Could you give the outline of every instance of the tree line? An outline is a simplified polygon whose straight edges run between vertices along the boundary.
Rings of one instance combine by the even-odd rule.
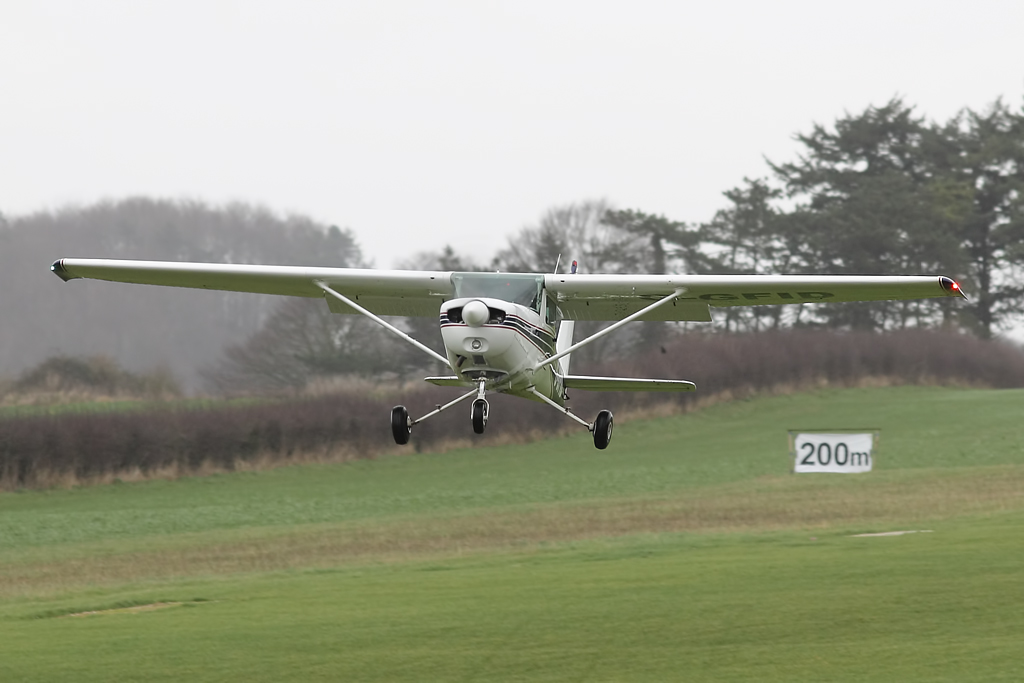
[[[980,112],[965,109],[946,122],[930,122],[899,98],[795,136],[800,148],[794,161],[767,164],[766,174],[724,192],[726,204],[711,220],[696,225],[637,210],[617,210],[599,201],[554,208],[536,225],[524,229],[496,256],[493,266],[549,272],[558,253],[580,255],[591,272],[802,274],[948,274],[960,280],[971,301],[965,303],[948,300],[729,309],[718,313],[726,330],[755,330],[785,326],[816,326],[839,329],[879,330],[942,326],[959,327],[986,339],[1018,320],[1024,304],[1024,110],[1016,111],[999,100]]]
[[[1018,321],[1024,304],[1024,113],[999,100],[980,111],[966,109],[944,122],[930,121],[898,98],[797,135],[798,151],[791,162],[766,162],[765,173],[724,192],[724,207],[704,223],[689,223],[635,209],[621,209],[604,200],[587,200],[554,207],[510,237],[488,263],[473,262],[448,246],[412,256],[402,266],[410,268],[552,272],[558,257],[579,259],[587,273],[715,273],[944,274],[957,278],[971,299],[729,308],[715,311],[715,329],[732,332],[804,327],[871,331],[942,327],[989,338]],[[296,216],[281,217],[249,204],[213,207],[198,203],[138,198],[0,220],[0,270],[5,280],[22,285],[17,296],[0,297],[0,319],[19,322],[0,336],[0,374],[12,374],[54,355],[108,355],[135,371],[165,364],[192,390],[204,386],[221,392],[299,390],[317,376],[357,374],[400,377],[430,368],[428,358],[360,317],[331,315],[322,302],[239,294],[129,287],[90,282],[72,297],[44,268],[56,256],[93,255],[116,258],[346,266],[366,266],[354,232]],[[662,348],[685,324],[643,323],[588,346],[578,354],[578,363],[594,363],[622,352]],[[401,324],[421,341],[441,346],[434,319],[406,319]],[[599,323],[580,323],[578,335],[590,333]]]
[[[240,203],[216,207],[198,201],[130,198],[0,219],[0,281],[4,286],[0,301],[0,377],[13,377],[51,357],[84,357],[107,356],[134,373],[165,366],[190,391],[204,386],[200,368],[218,363],[225,347],[258,332],[277,309],[280,297],[236,293],[122,285],[93,281],[62,282],[48,271],[49,264],[57,257],[83,257],[303,265],[366,266],[353,232],[294,215],[280,216],[262,208]]]

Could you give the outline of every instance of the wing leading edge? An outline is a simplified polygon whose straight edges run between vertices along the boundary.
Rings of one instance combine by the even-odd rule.
[[[54,262],[50,269],[65,281],[80,278],[140,284],[318,298],[324,298],[324,291],[315,283],[322,282],[376,314],[436,317],[441,302],[453,294],[450,272],[385,270],[317,267],[270,266],[262,265],[193,263],[125,260],[64,258]],[[332,311],[338,313],[356,312],[331,296],[327,301]]]

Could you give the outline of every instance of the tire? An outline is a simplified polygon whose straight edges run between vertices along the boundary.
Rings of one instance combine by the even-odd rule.
[[[472,409],[472,419],[473,429],[476,434],[483,434],[487,423],[488,413],[488,403],[483,399],[476,399],[473,404]]]
[[[603,410],[599,412],[594,424],[593,434],[595,447],[602,450],[607,448],[611,440],[613,429],[613,416],[611,411]]]
[[[391,423],[393,436],[397,444],[404,445],[409,442],[411,433],[411,428],[408,410],[403,406],[399,405],[392,409]]]

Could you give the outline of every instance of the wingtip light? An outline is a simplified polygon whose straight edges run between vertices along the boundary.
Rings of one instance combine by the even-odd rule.
[[[63,259],[58,259],[51,264],[50,269],[54,273],[64,281],[67,281],[75,278],[67,270],[64,265]]]
[[[943,289],[953,294],[958,295],[966,299],[967,298],[958,282],[948,277],[940,277],[940,283]]]

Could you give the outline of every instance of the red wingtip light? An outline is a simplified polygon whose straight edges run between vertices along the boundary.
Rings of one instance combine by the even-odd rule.
[[[960,296],[966,298],[959,283],[948,277],[940,277],[940,284],[943,289],[952,294],[955,294]]]

